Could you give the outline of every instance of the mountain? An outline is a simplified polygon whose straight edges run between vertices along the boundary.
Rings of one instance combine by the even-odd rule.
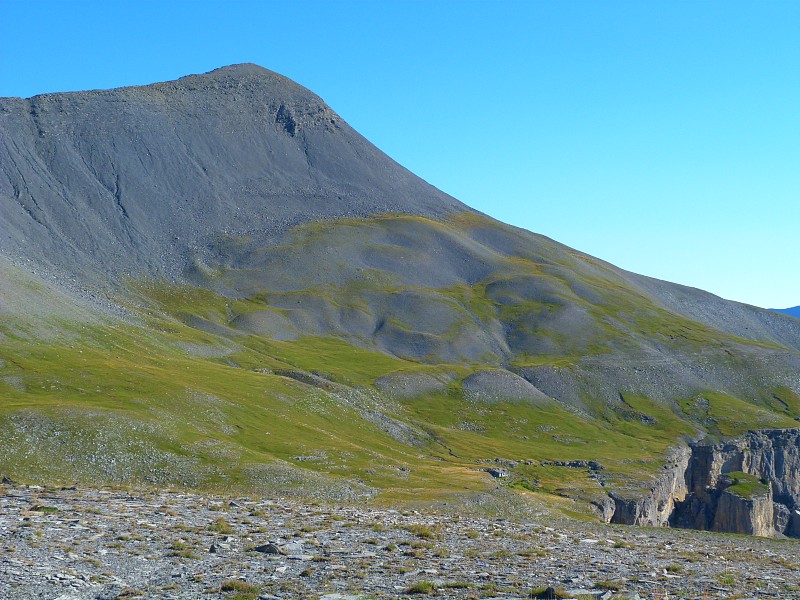
[[[466,207],[418,179],[372,146],[311,92],[285,78],[254,65],[238,65],[168,83],[103,91],[42,95],[26,100],[8,97],[0,102],[3,136],[0,151],[4,177],[0,186],[3,214],[8,223],[0,247],[5,253],[30,259],[82,277],[178,276],[188,254],[215,236],[256,236],[260,241],[301,222],[394,212],[439,217]]]
[[[425,183],[369,144],[317,96],[282,76],[254,65],[238,65],[149,86],[0,100],[0,396],[0,472],[39,481],[145,482],[356,498],[474,503],[529,502],[566,496],[611,516],[608,501],[651,487],[676,446],[695,438],[723,439],[752,429],[793,427],[800,417],[800,321],[693,289],[636,275],[536,234],[495,221]]]
[[[770,309],[772,310],[798,318],[800,318],[800,306],[790,308],[782,309]]]

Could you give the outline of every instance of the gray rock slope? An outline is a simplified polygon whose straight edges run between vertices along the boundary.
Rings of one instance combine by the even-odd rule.
[[[188,250],[201,246],[217,235],[256,235],[264,238],[299,222],[393,212],[438,216],[467,208],[405,170],[359,135],[316,95],[286,78],[255,65],[241,64],[150,86],[0,99],[0,210],[3,220],[0,249],[7,256],[31,260],[83,279],[123,275],[178,276]]]

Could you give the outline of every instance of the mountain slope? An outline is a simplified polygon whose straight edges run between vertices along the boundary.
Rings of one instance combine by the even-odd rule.
[[[506,481],[524,496],[541,492],[586,499],[601,507],[609,491],[636,490],[658,475],[672,445],[701,436],[725,437],[758,427],[791,427],[800,417],[800,320],[718,298],[705,292],[632,274],[548,239],[480,215],[412,175],[365,141],[316,96],[289,80],[253,65],[240,65],[153,86],[0,100],[0,206],[5,224],[0,238],[0,445],[0,470],[18,477],[219,485],[345,496],[380,494],[388,498],[472,496],[496,485],[485,471],[489,462],[503,465],[511,475]]]

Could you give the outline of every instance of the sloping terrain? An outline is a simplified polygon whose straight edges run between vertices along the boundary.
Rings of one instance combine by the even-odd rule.
[[[800,320],[728,301],[698,290],[631,274],[547,238],[494,221],[420,181],[360,137],[314,94],[280,76],[250,64],[152,86],[0,100],[0,253],[0,472],[29,480],[132,481],[207,487],[264,489],[309,496],[483,503],[499,482],[525,495],[583,499],[601,507],[610,490],[620,494],[646,487],[661,471],[671,448],[683,440],[736,435],[751,428],[795,427],[800,416]],[[565,511],[586,507],[564,499]]]

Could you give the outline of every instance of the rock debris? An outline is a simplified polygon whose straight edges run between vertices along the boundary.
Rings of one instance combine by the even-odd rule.
[[[282,499],[232,497],[186,492],[120,489],[49,488],[8,483],[0,491],[0,599],[50,598],[64,600],[131,598],[307,598],[311,599],[402,598],[425,594],[438,598],[522,598],[551,596],[581,598],[800,598],[800,541],[756,538],[691,531],[581,523],[554,516],[524,521],[365,506],[315,504]]]

